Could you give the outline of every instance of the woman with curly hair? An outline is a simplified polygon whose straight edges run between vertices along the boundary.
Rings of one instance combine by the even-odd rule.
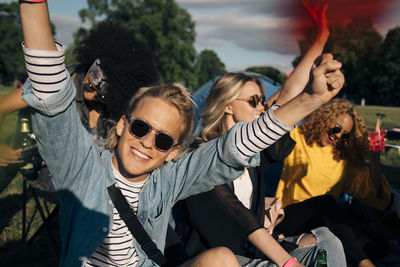
[[[370,169],[366,167],[364,153],[367,149],[368,134],[363,120],[355,108],[349,101],[342,99],[334,99],[316,111],[309,115],[302,125],[291,132],[291,136],[296,142],[296,146],[292,152],[285,160],[281,177],[276,194],[282,201],[285,206],[305,200],[312,197],[328,193],[338,199],[341,193],[346,193],[380,210],[384,210],[390,202],[390,185],[380,170],[379,153],[370,151],[371,159]]]
[[[287,235],[292,235],[305,230],[316,225],[326,225],[342,242],[350,264],[361,266],[374,266],[368,258],[376,258],[380,249],[380,254],[385,254],[386,242],[379,238],[375,240],[379,247],[374,251],[369,250],[365,253],[355,237],[352,230],[347,226],[343,212],[338,206],[336,201],[342,193],[346,193],[357,199],[378,209],[383,210],[388,206],[391,197],[389,184],[380,169],[379,152],[370,151],[371,159],[369,168],[367,168],[364,155],[367,149],[368,136],[364,121],[355,108],[349,101],[342,99],[334,99],[309,115],[301,126],[291,131],[290,136],[296,143],[294,149],[284,161],[282,173],[275,196],[282,200],[285,212],[285,220],[277,226],[276,230]]]

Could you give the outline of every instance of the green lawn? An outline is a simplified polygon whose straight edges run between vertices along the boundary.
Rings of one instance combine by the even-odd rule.
[[[372,130],[375,128],[375,124],[377,117],[376,113],[384,113],[385,115],[382,122],[382,127],[383,129],[394,128],[400,128],[400,108],[398,107],[392,107],[370,106],[357,106],[357,109],[365,120],[368,130]]]

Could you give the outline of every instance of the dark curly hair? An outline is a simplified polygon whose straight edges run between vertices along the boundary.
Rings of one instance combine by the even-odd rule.
[[[78,42],[77,47],[74,52],[78,61],[82,64],[86,74],[95,59],[99,58],[101,63],[101,67],[107,78],[108,89],[105,99],[105,104],[108,114],[103,114],[110,119],[117,121],[124,113],[128,102],[141,87],[150,86],[158,84],[159,79],[159,75],[152,52],[149,49],[145,44],[136,40],[133,32],[116,23],[108,21],[102,21],[97,24],[89,31],[87,35]]]
[[[341,141],[336,143],[333,150],[333,159],[338,161],[345,159],[359,166],[365,162],[364,153],[360,153],[360,151],[364,152],[367,148],[368,135],[364,121],[353,105],[348,100],[342,99],[333,99],[308,116],[300,127],[300,131],[305,138],[307,145],[311,146],[315,143],[322,147],[321,136],[322,133],[328,131],[331,124],[339,115],[346,114],[350,115],[353,120],[354,124],[353,128],[350,134],[350,139],[346,141]]]

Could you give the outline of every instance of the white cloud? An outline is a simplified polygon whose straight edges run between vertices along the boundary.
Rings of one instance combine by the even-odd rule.
[[[80,27],[87,27],[90,25],[86,24],[82,24],[81,20],[79,18],[71,17],[64,16],[56,14],[51,14],[51,21],[55,24],[56,28],[56,34],[55,39],[59,41],[61,43],[66,47],[72,43],[73,41],[73,35],[76,30]]]
[[[244,14],[249,12],[254,13],[270,13],[278,15],[276,14],[279,9],[281,14],[282,8],[288,1],[294,1],[292,0],[282,0],[278,1],[274,0],[273,1],[259,0],[206,0],[176,0],[182,7],[190,9],[206,10],[207,9],[240,9]]]
[[[242,14],[241,10],[237,9],[220,9],[211,13],[205,12],[199,12],[198,8],[190,11],[196,24],[197,39],[196,43],[204,47],[211,46],[232,44],[246,49],[260,51],[271,51],[279,54],[292,55],[296,54],[298,51],[296,39],[287,32],[292,23],[291,19],[287,17],[274,17],[263,14]],[[230,2],[237,2],[234,0],[230,0]],[[213,7],[215,4],[211,4]]]

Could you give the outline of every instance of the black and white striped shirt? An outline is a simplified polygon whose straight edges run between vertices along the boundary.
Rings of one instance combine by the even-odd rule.
[[[25,48],[22,43],[25,59],[25,63],[29,78],[33,87],[33,91],[38,98],[44,99],[61,90],[66,84],[67,75],[64,60],[64,50],[61,44],[56,43],[57,51],[36,50]]]
[[[132,267],[136,266],[139,259],[137,252],[133,243],[133,236],[123,221],[120,217],[118,212],[114,206],[113,209],[113,226],[105,240],[100,245],[85,264],[85,266],[128,266]],[[112,166],[114,176],[119,188],[135,213],[137,212],[139,194],[146,180],[141,182],[136,183],[130,182],[123,178],[119,172]]]

